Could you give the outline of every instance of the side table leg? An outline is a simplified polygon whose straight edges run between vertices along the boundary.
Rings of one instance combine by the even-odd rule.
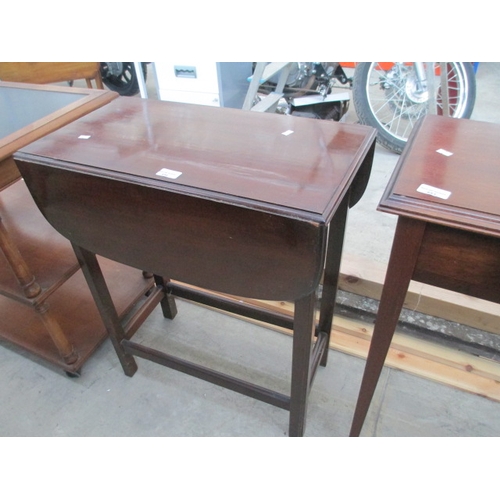
[[[126,375],[131,376],[137,371],[137,365],[132,355],[125,353],[121,343],[126,337],[117,313],[108,288],[95,254],[78,246],[73,244],[73,248],[102,319],[121,364]]]
[[[359,436],[381,373],[405,299],[409,284],[415,268],[426,224],[422,221],[400,217],[397,225],[392,249],[372,337],[350,433],[350,437]]]
[[[167,286],[168,280],[166,281],[162,276],[154,275],[155,282],[157,286],[161,286],[163,288],[165,295],[160,304],[162,309],[163,316],[168,319],[174,319],[177,314],[177,308],[176,304],[175,299],[168,291]]]
[[[307,405],[311,379],[311,352],[315,318],[314,318],[316,294],[313,293],[296,301],[295,306],[293,337],[292,368],[290,406],[289,436],[294,437],[298,437],[303,436],[305,426]]]
[[[335,215],[330,225],[328,238],[326,262],[325,267],[318,329],[326,334],[327,338],[327,342],[320,362],[321,366],[326,366],[327,362],[332,324],[333,320],[340,272],[340,267],[348,207],[348,197],[347,195],[337,210]]]

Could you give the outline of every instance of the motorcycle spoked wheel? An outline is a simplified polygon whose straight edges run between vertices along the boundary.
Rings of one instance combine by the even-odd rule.
[[[414,63],[386,63],[368,62],[357,64],[353,77],[353,102],[360,123],[372,126],[377,130],[377,141],[386,148],[398,154],[402,152],[413,127],[420,117],[429,112],[429,97],[427,92],[418,92]],[[449,115],[455,118],[470,118],[474,107],[476,92],[476,82],[472,63],[448,62],[445,67],[447,68]],[[443,114],[443,108],[441,88],[440,63],[434,63],[437,114]]]
[[[101,63],[101,75],[104,85],[109,88],[109,89],[118,93],[122,96],[132,96],[139,93],[139,84],[134,64],[133,62],[122,62],[122,71],[118,74],[114,74],[108,70],[106,63]],[[147,67],[145,63],[141,64],[145,80],[147,75]]]

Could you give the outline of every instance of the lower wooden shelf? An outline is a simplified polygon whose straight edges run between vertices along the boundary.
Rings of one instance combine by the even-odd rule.
[[[80,269],[50,296],[46,304],[73,347],[78,356],[75,363],[67,364],[61,357],[43,323],[39,314],[32,308],[6,297],[0,296],[0,312],[2,319],[0,323],[0,338],[16,345],[56,365],[68,373],[78,373],[83,365],[108,335],[83,275]],[[152,279],[145,279],[140,271],[103,258],[98,258],[118,312],[123,318],[144,296],[153,285]]]

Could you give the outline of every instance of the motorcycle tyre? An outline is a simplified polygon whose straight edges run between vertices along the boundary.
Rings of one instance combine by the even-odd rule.
[[[133,96],[139,93],[139,84],[136,72],[134,63],[123,63],[129,70],[131,74],[131,78],[129,81],[125,81],[121,78],[111,77],[105,77],[101,75],[104,85],[109,89],[116,92],[122,96]],[[143,70],[144,80],[146,80],[147,74],[147,65],[144,63],[141,64]]]
[[[407,138],[399,138],[389,132],[379,120],[372,110],[367,91],[367,85],[372,67],[372,63],[368,62],[356,64],[356,66],[353,77],[353,104],[360,123],[374,127],[377,131],[377,142],[387,149],[397,154],[401,154],[407,142]],[[466,104],[460,116],[453,116],[456,118],[469,119],[474,108],[476,93],[476,81],[474,69],[471,63],[461,63],[461,67],[467,86]]]

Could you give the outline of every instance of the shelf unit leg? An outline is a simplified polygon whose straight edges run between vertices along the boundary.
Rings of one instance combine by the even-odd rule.
[[[62,357],[66,364],[70,365],[75,363],[78,359],[78,355],[73,346],[61,328],[59,324],[54,318],[50,311],[49,305],[45,302],[36,306],[35,309],[43,322],[45,327],[58,351],[61,357]]]
[[[41,293],[41,287],[36,281],[27,264],[24,260],[16,245],[11,239],[0,217],[0,249],[7,259],[8,263],[24,293],[27,298],[32,299]]]
[[[42,292],[42,290],[14,242],[13,242],[0,217],[0,248],[17,280],[26,298],[32,301],[34,309],[39,315],[46,329],[61,357],[67,365],[73,364],[78,360],[78,356],[73,346],[49,310],[49,305],[45,302],[37,303],[36,300]]]

